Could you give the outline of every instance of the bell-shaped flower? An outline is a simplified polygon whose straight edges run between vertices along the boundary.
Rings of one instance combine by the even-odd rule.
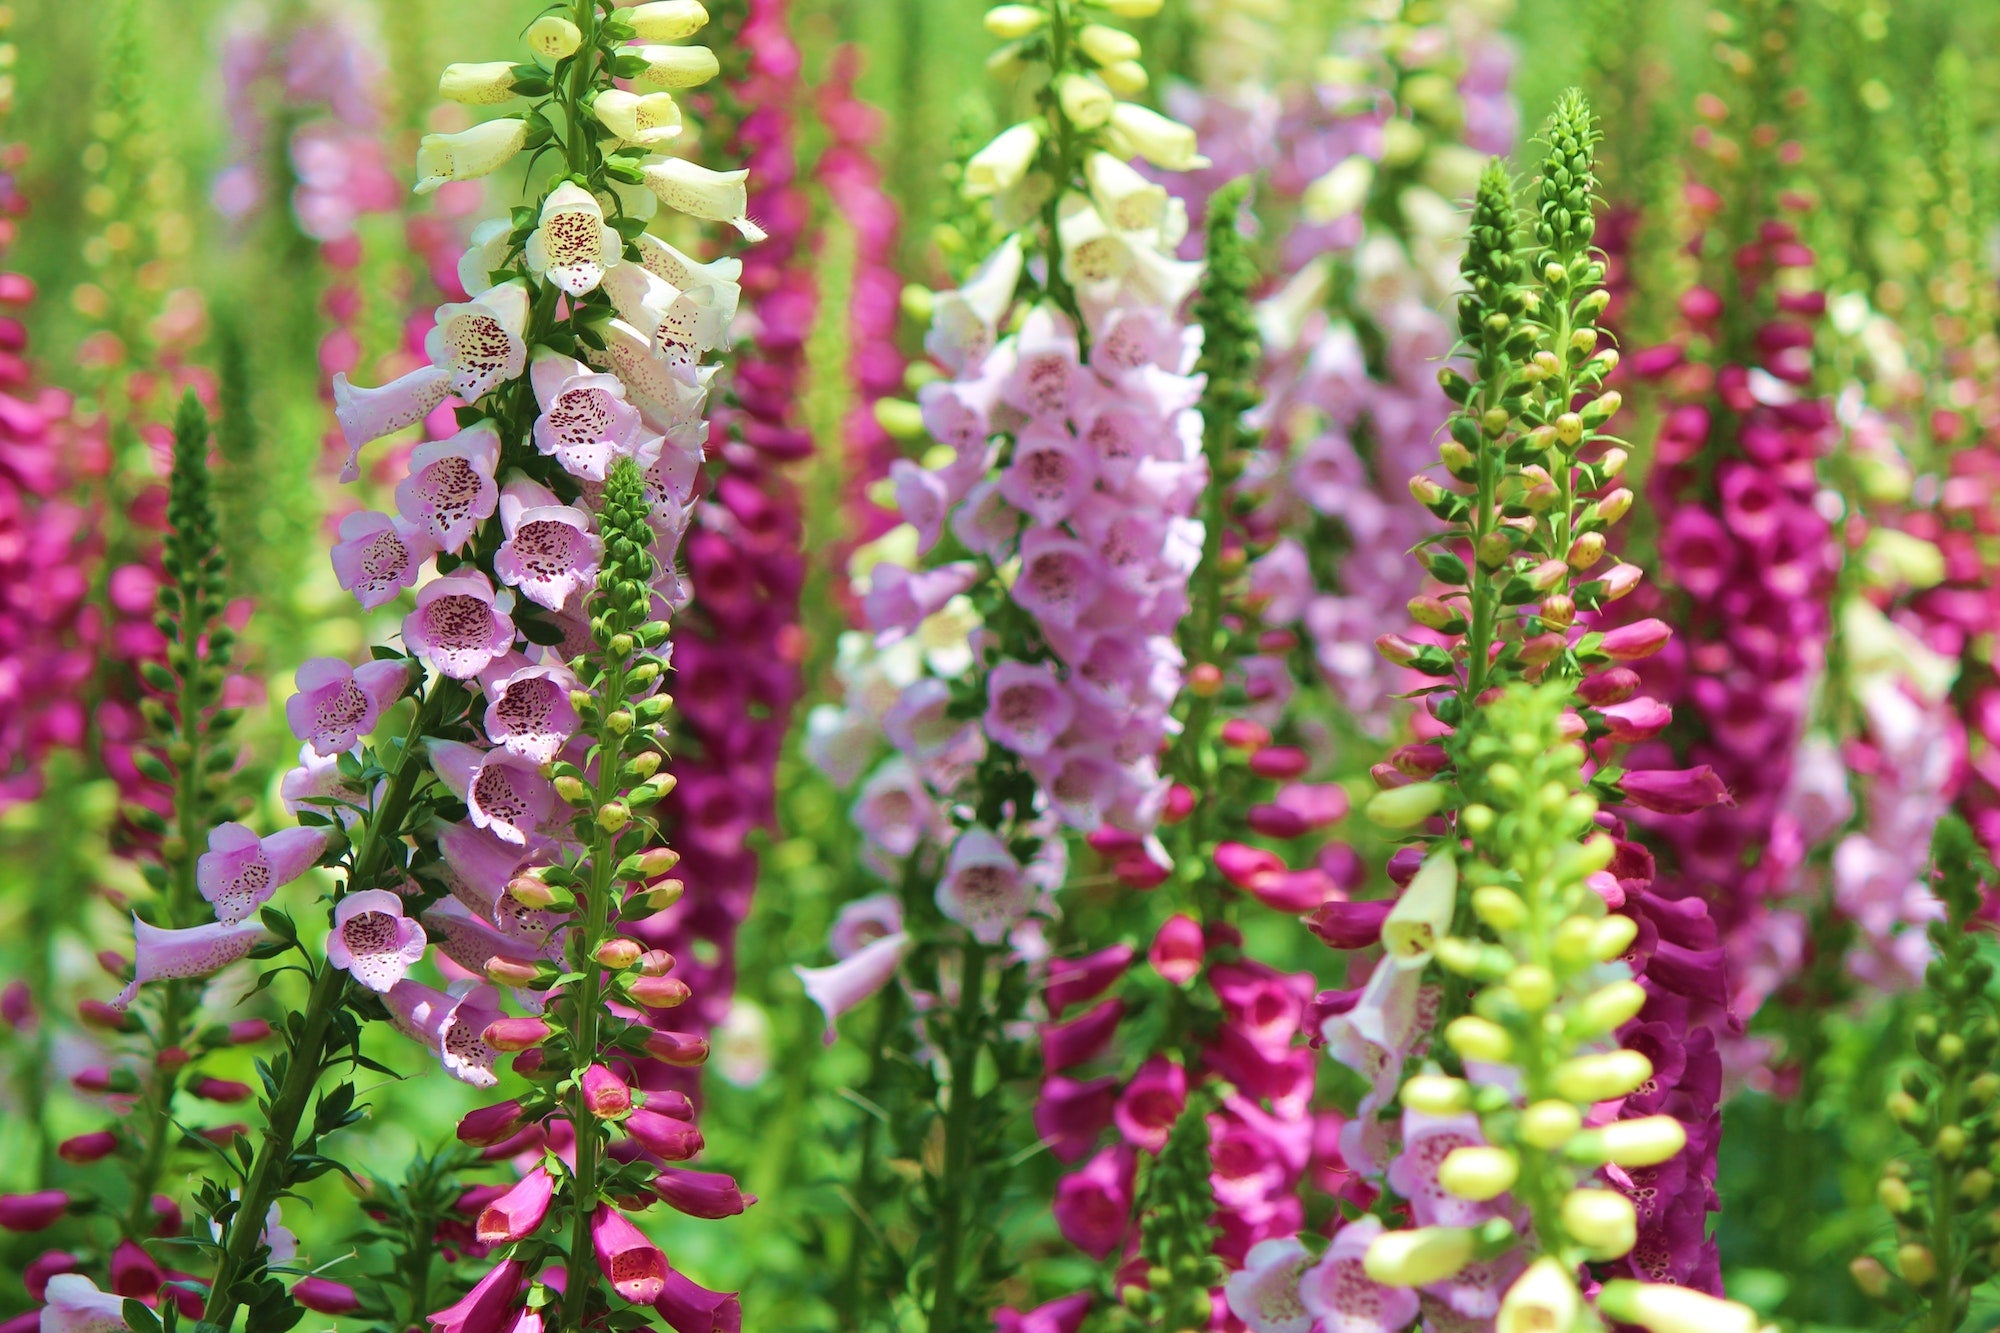
[[[496,991],[488,985],[457,983],[451,992],[441,992],[406,978],[396,982],[384,996],[384,1004],[396,1029],[431,1050],[451,1077],[474,1087],[488,1088],[498,1084],[493,1069],[499,1054],[482,1039],[486,1028],[502,1016]]]
[[[1458,902],[1458,875],[1456,859],[1450,848],[1442,848],[1424,859],[1383,922],[1381,939],[1392,966],[1411,968],[1427,965],[1438,942],[1449,933]]]
[[[1400,1083],[1403,1061],[1421,1032],[1427,1002],[1434,1004],[1434,996],[1426,996],[1420,970],[1385,964],[1377,965],[1354,1008],[1326,1020],[1322,1033],[1330,1057],[1370,1081],[1377,1104],[1383,1103]]]
[[[900,930],[871,941],[846,958],[828,967],[810,968],[795,965],[793,970],[804,986],[807,996],[822,1010],[826,1024],[824,1040],[827,1045],[835,1043],[837,1018],[877,994],[892,978],[912,945],[910,937]]]
[[[507,1333],[514,1328],[515,1307],[527,1278],[527,1270],[520,1260],[509,1258],[496,1265],[460,1299],[443,1309],[425,1316],[434,1333]]]
[[[1471,1226],[1493,1214],[1487,1203],[1471,1201],[1451,1193],[1440,1181],[1440,1169],[1446,1157],[1459,1148],[1483,1146],[1486,1142],[1477,1117],[1470,1114],[1439,1117],[1406,1107],[1402,1116],[1403,1146],[1389,1166],[1387,1180],[1397,1194],[1409,1201],[1413,1218],[1419,1226]]]
[[[455,680],[471,680],[514,646],[514,624],[485,574],[475,569],[456,572],[429,582],[417,594],[416,607],[402,622],[405,647],[443,674]]]
[[[1009,236],[958,289],[936,294],[930,325],[925,337],[925,349],[954,375],[962,376],[979,368],[994,348],[999,324],[1011,306],[1024,266],[1024,251],[1018,234]]]
[[[765,239],[765,232],[747,218],[747,170],[716,172],[681,158],[662,158],[641,166],[644,184],[661,205],[698,219],[727,223],[737,229],[747,240],[754,243]]]
[[[437,93],[442,99],[466,105],[500,105],[514,98],[514,62],[509,61],[459,62],[447,65],[441,75]]]
[[[648,1303],[662,1295],[670,1269],[664,1253],[614,1207],[600,1203],[591,1220],[592,1245],[601,1271],[616,1293],[629,1302]]]
[[[1018,435],[1009,465],[999,474],[998,483],[1002,497],[1042,525],[1053,525],[1064,521],[1091,491],[1095,480],[1094,462],[1089,453],[1067,429],[1047,429],[1032,423]]]
[[[271,938],[261,925],[251,922],[217,922],[181,929],[169,929],[153,926],[134,917],[135,969],[133,980],[112,1000],[115,1008],[127,1008],[141,986],[152,981],[206,977],[244,958],[259,944]]]
[[[461,288],[468,293],[485,292],[515,275],[503,268],[514,253],[512,219],[504,218],[488,218],[473,227],[468,237],[468,247],[462,254],[456,267]]]
[[[708,12],[700,0],[649,0],[623,12],[625,19],[631,24],[635,37],[644,42],[678,42],[690,37],[709,22]]]
[[[574,676],[564,667],[548,665],[522,664],[509,670],[499,663],[482,677],[488,704],[484,717],[487,738],[536,764],[551,762],[576,730],[579,718],[568,695],[578,685]]]
[[[418,423],[439,407],[452,391],[452,373],[440,365],[426,365],[411,371],[383,386],[363,389],[350,384],[344,372],[335,372],[331,382],[336,417],[350,450],[339,475],[342,482],[353,482],[359,478],[359,453],[365,444]]]
[[[602,359],[622,383],[627,397],[640,411],[643,424],[656,435],[672,436],[687,429],[700,415],[706,400],[705,375],[692,385],[682,376],[675,361],[659,352],[643,332],[621,319],[612,319],[598,328],[605,341]]]
[[[1162,251],[1155,232],[1132,232],[1111,227],[1095,207],[1081,195],[1066,195],[1060,205],[1058,232],[1065,277],[1100,304],[1121,301],[1175,311],[1191,293],[1202,275],[1200,263],[1177,260]]]
[[[402,590],[416,585],[423,563],[438,552],[426,530],[404,518],[370,511],[348,514],[340,521],[339,540],[330,553],[338,584],[355,595],[363,609],[374,609],[394,599]]]
[[[527,361],[526,330],[531,296],[526,283],[516,278],[486,289],[469,301],[438,306],[433,327],[426,336],[425,351],[433,363],[449,370],[451,391],[469,403],[523,372]]]
[[[741,1193],[737,1180],[726,1174],[667,1166],[654,1179],[653,1188],[662,1200],[686,1215],[711,1220],[741,1214],[748,1205],[755,1203],[755,1197]]]
[[[1024,179],[1041,147],[1042,137],[1040,130],[1033,124],[1020,122],[1002,131],[966,161],[962,191],[970,198],[988,197],[1010,190]]]
[[[591,106],[592,112],[601,123],[623,142],[644,147],[659,147],[679,137],[685,128],[681,111],[671,94],[663,92],[640,94],[613,88],[598,93]]]
[[[1033,891],[1021,867],[999,837],[987,829],[975,827],[962,831],[952,845],[936,893],[937,904],[946,918],[966,927],[976,940],[987,945],[998,944],[1012,928],[1027,916],[1033,903]]]
[[[705,293],[725,331],[734,319],[740,298],[742,267],[741,258],[728,256],[704,263],[695,260],[669,243],[647,232],[639,235],[636,242],[644,269],[682,292],[698,296]]]
[[[1110,119],[1111,140],[1115,143],[1119,142],[1153,165],[1167,171],[1193,171],[1210,165],[1209,160],[1198,152],[1195,130],[1140,105],[1120,101],[1113,110]]]
[[[461,898],[454,897],[435,903],[422,913],[422,924],[441,953],[469,972],[482,975],[494,958],[513,958],[546,951],[546,940],[517,940],[505,934],[496,926],[493,912],[479,914]]]
[[[1149,179],[1125,162],[1107,153],[1096,152],[1087,159],[1085,167],[1092,200],[1110,226],[1122,232],[1158,232],[1166,223],[1170,197],[1164,187]]]
[[[1009,592],[1015,603],[1043,622],[1067,629],[1075,627],[1098,600],[1104,580],[1101,565],[1089,547],[1057,528],[1034,528],[1027,532],[1020,542],[1020,569]]]
[[[580,296],[598,287],[608,269],[621,265],[623,242],[618,233],[605,223],[602,207],[592,194],[567,180],[550,193],[543,202],[538,225],[525,242],[524,259],[530,272],[547,280],[571,296]]]
[[[423,957],[428,939],[420,923],[404,915],[401,897],[387,890],[365,890],[342,897],[334,909],[333,928],[326,942],[327,961],[334,967],[346,970],[366,988],[385,994]]]
[[[428,745],[433,768],[448,787],[466,803],[473,824],[510,843],[523,844],[548,818],[556,802],[554,788],[535,762],[505,749],[483,750],[463,742],[433,741]]]
[[[625,400],[623,387],[617,376],[595,372],[575,360],[544,348],[536,349],[529,374],[541,411],[533,430],[538,452],[555,458],[567,472],[582,479],[602,482],[614,457],[635,454],[644,433],[639,411]]]
[[[299,765],[288,771],[280,780],[280,797],[286,812],[295,817],[306,810],[336,818],[349,830],[368,807],[369,793],[342,773],[337,756],[321,756],[308,745],[301,745]],[[359,749],[347,752],[359,758]]]
[[[479,178],[500,168],[525,146],[528,130],[527,121],[517,118],[502,118],[480,124],[456,133],[424,135],[420,141],[416,162],[417,180],[413,190],[419,194],[427,194],[452,181]]]
[[[1063,1178],[1058,1184],[1051,1209],[1059,1230],[1066,1240],[1099,1261],[1104,1260],[1125,1242],[1130,1225],[1135,1159],[1130,1149],[1120,1146],[1100,1150],[1082,1169]]]
[[[547,1213],[554,1194],[554,1178],[545,1167],[537,1166],[515,1185],[483,1209],[476,1222],[476,1237],[483,1244],[496,1245],[513,1243],[528,1238],[538,1229]]]
[[[908,761],[899,756],[877,769],[858,792],[851,815],[857,828],[872,847],[898,859],[911,855],[939,823],[939,813],[926,785]]]
[[[376,727],[382,712],[399,698],[409,682],[408,665],[400,659],[374,660],[355,668],[339,658],[312,658],[299,667],[295,676],[297,690],[286,702],[286,718],[294,734],[324,758],[350,750]]]
[[[1045,755],[1068,728],[1075,715],[1075,705],[1053,665],[1045,662],[1032,664],[1012,660],[1000,662],[988,676],[988,704],[983,723],[988,738],[1021,756]]]
[[[714,78],[720,71],[719,61],[711,49],[699,46],[642,45],[626,51],[645,62],[646,68],[633,78],[634,85],[646,92],[653,93],[696,87]]]
[[[913,570],[885,561],[871,569],[869,587],[862,601],[867,626],[879,632],[878,645],[887,646],[916,628],[925,619],[943,608],[950,600],[971,588],[979,579],[978,565],[966,560],[930,569]]]
[[[1153,1056],[1137,1071],[1120,1096],[1114,1110],[1114,1122],[1126,1144],[1153,1154],[1161,1153],[1186,1104],[1187,1090],[1187,1073],[1180,1065],[1160,1056]]]
[[[654,1309],[676,1333],[741,1333],[742,1315],[740,1300],[736,1293],[714,1291],[701,1286],[676,1270],[671,1270],[662,1293],[654,1302]]]
[[[626,266],[610,274],[604,286],[621,318],[647,339],[655,352],[685,384],[698,384],[701,357],[724,340],[728,328],[720,310],[714,305],[712,288],[686,292],[642,267]]]
[[[505,539],[495,554],[493,568],[503,583],[517,588],[530,600],[550,610],[559,610],[576,592],[594,585],[603,551],[603,540],[591,531],[591,517],[582,509],[562,504],[552,492],[529,480],[512,480],[501,494],[498,506]]]
[[[1013,343],[1016,363],[1001,382],[1000,397],[1004,402],[1056,429],[1071,416],[1076,394],[1087,379],[1080,362],[1078,341],[1069,319],[1049,304],[1039,304],[1027,314]]]
[[[100,1291],[88,1277],[74,1273],[62,1273],[49,1278],[44,1293],[45,1304],[40,1315],[39,1329],[44,1333],[124,1333],[129,1327],[124,1317],[125,1296]]]
[[[1248,1250],[1242,1270],[1230,1275],[1223,1293],[1230,1313],[1245,1324],[1253,1333],[1310,1333],[1315,1317],[1305,1307],[1301,1294],[1302,1278],[1315,1261],[1295,1236],[1261,1241]]]
[[[1365,1216],[1340,1228],[1318,1262],[1305,1272],[1299,1288],[1300,1303],[1324,1333],[1400,1333],[1415,1321],[1419,1312],[1418,1295],[1410,1289],[1383,1285],[1369,1277],[1363,1264],[1368,1248],[1384,1231],[1380,1218]]]
[[[230,925],[250,919],[281,885],[290,883],[311,867],[325,849],[326,833],[317,828],[290,828],[261,839],[248,827],[234,822],[221,824],[209,834],[208,851],[197,859],[196,882],[202,897],[214,907],[218,922]]]

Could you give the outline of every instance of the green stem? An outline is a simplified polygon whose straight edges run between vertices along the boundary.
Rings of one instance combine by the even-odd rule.
[[[954,1026],[950,1071],[950,1101],[945,1124],[944,1163],[938,1179],[944,1185],[935,1262],[934,1297],[927,1333],[958,1333],[963,1302],[959,1271],[966,1211],[973,1201],[964,1185],[969,1180],[974,1122],[976,1064],[983,1040],[982,1010],[987,947],[970,941],[964,948],[960,998]]]
[[[879,1180],[876,1169],[876,1146],[881,1127],[878,1115],[865,1113],[857,1146],[858,1166],[850,1204],[854,1213],[836,1308],[854,1313],[866,1308],[862,1299],[863,1270],[872,1246],[872,1234],[868,1225]],[[904,1017],[901,986],[889,986],[878,1002],[871,1051],[871,1066],[863,1086],[872,1092],[881,1087],[888,1068],[887,1051],[889,1038]]]
[[[583,1278],[591,1270],[591,1222],[597,1199],[605,1130],[585,1104],[583,1076],[597,1055],[603,996],[603,972],[593,955],[609,930],[609,901],[615,881],[617,835],[594,822],[589,854],[590,872],[580,967],[582,974],[571,1012],[572,1083],[566,1094],[568,1116],[575,1132],[572,1227],[566,1266],[572,1277],[564,1295],[564,1327],[582,1329],[595,1281]],[[622,777],[625,734],[605,725],[600,729],[597,782],[592,809],[600,810],[618,798]],[[615,657],[607,668],[602,697],[605,714],[623,707],[627,694],[625,662]]]
[[[203,1321],[227,1329],[239,1305],[230,1289],[246,1275],[250,1257],[261,1241],[266,1213],[284,1187],[284,1168],[293,1153],[300,1122],[323,1069],[327,1037],[344,995],[347,973],[328,965],[319,966],[302,1012],[304,1023],[290,1053],[284,1077],[271,1103],[263,1138],[240,1193],[240,1206],[227,1225],[224,1244]],[[422,737],[438,723],[448,686],[438,680],[417,709],[395,760],[382,804],[367,823],[343,894],[371,885],[382,872],[387,849],[399,843],[404,819],[425,766],[414,760]]]

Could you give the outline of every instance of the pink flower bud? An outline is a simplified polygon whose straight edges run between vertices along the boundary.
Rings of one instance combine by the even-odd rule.
[[[64,1251],[52,1250],[43,1253],[28,1263],[21,1275],[28,1295],[37,1302],[45,1301],[48,1280],[54,1276],[81,1271],[82,1263],[76,1256]]]
[[[481,1146],[489,1146],[513,1134],[525,1119],[525,1108],[519,1100],[509,1100],[501,1103],[475,1109],[467,1113],[458,1124],[457,1136],[460,1141]]]
[[[360,1301],[356,1292],[348,1286],[322,1277],[308,1276],[295,1283],[291,1289],[292,1300],[306,1309],[318,1313],[333,1315],[349,1314],[359,1309]]]
[[[613,970],[625,970],[637,964],[644,951],[639,943],[630,939],[620,937],[607,940],[598,946],[594,956],[600,965]]]
[[[1066,1022],[1048,1025],[1043,1028],[1044,1074],[1053,1074],[1095,1058],[1107,1048],[1125,1011],[1125,1004],[1117,998],[1103,1002],[1076,1018]]]
[[[118,1144],[117,1135],[108,1129],[76,1135],[64,1140],[57,1147],[57,1154],[64,1161],[76,1164],[83,1164],[98,1161],[116,1151]]]
[[[712,1220],[739,1214],[756,1201],[755,1197],[742,1194],[734,1178],[724,1174],[668,1167],[655,1178],[653,1188],[660,1198],[679,1211],[690,1216]]]
[[[504,1052],[519,1052],[534,1049],[553,1035],[553,1028],[543,1019],[528,1017],[503,1017],[488,1024],[482,1034],[481,1040],[494,1050]]]
[[[1124,887],[1140,891],[1149,891],[1162,885],[1171,875],[1170,868],[1142,854],[1122,858],[1113,867],[1113,874]]]
[[[583,1102],[592,1115],[600,1119],[618,1119],[632,1110],[632,1095],[629,1086],[606,1066],[595,1062],[585,1072],[582,1079]]]
[[[114,1249],[109,1266],[109,1278],[112,1292],[117,1295],[135,1297],[151,1297],[157,1294],[165,1276],[158,1264],[135,1242],[126,1239]]]
[[[480,1242],[494,1245],[511,1243],[525,1239],[538,1229],[545,1217],[553,1197],[554,1179],[545,1168],[537,1167],[518,1183],[483,1208],[478,1215],[476,1234]]]
[[[593,1247],[600,1269],[615,1291],[629,1302],[651,1302],[662,1294],[670,1270],[664,1254],[619,1212],[607,1204],[599,1204],[593,1217],[591,1227]]]
[[[1054,960],[1049,964],[1045,998],[1050,1015],[1058,1017],[1068,1008],[1097,998],[1123,975],[1134,959],[1135,950],[1127,944],[1118,944],[1080,958]]]
[[[1640,660],[1659,652],[1670,639],[1672,631],[1664,622],[1656,618],[1649,618],[1606,632],[1602,642],[1602,651],[1615,662],[1626,662]]]
[[[646,1092],[643,1104],[646,1109],[692,1123],[696,1117],[695,1107],[687,1094],[676,1090]]]
[[[686,1002],[691,996],[691,990],[685,982],[673,977],[642,975],[627,982],[624,987],[625,994],[634,1002],[649,1009],[664,1009],[676,1007]]]
[[[1628,563],[1616,564],[1601,577],[1605,587],[1606,600],[1617,600],[1629,594],[1643,578],[1643,571],[1639,566]]]
[[[1383,925],[1395,900],[1384,899],[1362,902],[1326,902],[1314,911],[1306,924],[1313,933],[1334,948],[1348,950],[1370,947],[1379,943]]]
[[[1192,813],[1195,803],[1195,799],[1192,790],[1181,784],[1174,784],[1169,790],[1162,816],[1162,823],[1172,825],[1180,823]]]
[[[703,1137],[694,1124],[689,1121],[642,1107],[633,1111],[623,1122],[624,1131],[647,1152],[666,1161],[686,1161],[699,1154],[704,1144]]]
[[[1416,743],[1402,746],[1390,754],[1389,761],[1399,773],[1414,779],[1427,779],[1443,771],[1451,761],[1443,746],[1433,743]]]
[[[533,961],[501,955],[494,955],[486,960],[483,970],[485,976],[496,984],[512,987],[524,987],[534,983],[540,973],[540,966]]]
[[[176,1235],[181,1231],[184,1219],[179,1205],[169,1195],[155,1194],[150,1201],[150,1208],[155,1217],[153,1235],[157,1237],[167,1237]]]
[[[1621,777],[1618,784],[1630,804],[1658,813],[1677,815],[1690,814],[1717,804],[1733,805],[1734,801],[1720,779],[1710,767],[1704,766],[1682,770],[1660,770],[1628,772]]]
[[[676,1333],[742,1333],[742,1312],[738,1294],[712,1291],[695,1283],[677,1271],[670,1271],[662,1294],[654,1303],[654,1309]]]
[[[18,1031],[24,1031],[32,1027],[36,1017],[36,1012],[32,992],[25,982],[18,979],[9,983],[0,993],[0,1020]]]
[[[93,999],[84,999],[77,1004],[77,1013],[79,1020],[84,1026],[101,1030],[119,1032],[126,1031],[131,1021],[125,1012],[106,1002]]]
[[[1223,745],[1232,749],[1251,751],[1260,750],[1272,743],[1269,729],[1251,720],[1242,718],[1233,718],[1223,723],[1219,731],[1219,737]]]
[[[1085,838],[1085,843],[1102,856],[1113,857],[1138,851],[1143,847],[1143,841],[1136,833],[1109,825],[1104,825],[1092,830]]]
[[[646,1038],[644,1049],[652,1058],[674,1067],[698,1067],[708,1060],[710,1048],[706,1039],[695,1035],[662,1030],[653,1032]]]
[[[451,1206],[453,1211],[476,1218],[492,1203],[505,1196],[512,1187],[498,1184],[486,1184],[464,1188]]]
[[[1685,318],[1696,323],[1707,323],[1719,318],[1723,310],[1722,298],[1710,288],[1696,285],[1684,293],[1679,302],[1680,311]]]
[[[1301,836],[1310,830],[1306,820],[1295,811],[1278,804],[1261,803],[1251,807],[1246,813],[1245,820],[1249,830],[1261,836],[1287,841]]]
[[[1200,925],[1185,914],[1176,914],[1162,924],[1148,951],[1148,960],[1159,975],[1174,985],[1184,985],[1198,975],[1205,957],[1206,945]]]
[[[1401,666],[1411,666],[1418,658],[1420,646],[1400,634],[1389,633],[1379,636],[1375,641],[1375,647],[1382,657],[1393,664]]]
[[[1312,911],[1339,892],[1339,885],[1325,870],[1315,866],[1296,870],[1286,870],[1257,875],[1249,885],[1248,892],[1260,903],[1271,910],[1291,915],[1296,915]]]
[[[1300,777],[1310,768],[1310,759],[1304,750],[1290,746],[1269,746],[1251,756],[1248,763],[1250,770],[1259,776],[1282,781]]]
[[[34,1232],[44,1230],[60,1218],[70,1203],[69,1195],[52,1190],[26,1194],[0,1195],[0,1228],[14,1232]]]
[[[540,1048],[533,1048],[516,1054],[511,1064],[512,1069],[521,1076],[531,1078],[546,1065],[546,1053]]]
[[[1612,667],[1585,677],[1577,687],[1577,696],[1585,703],[1599,708],[1631,698],[1636,692],[1640,684],[1638,674],[1626,667]]]
[[[651,949],[645,951],[638,960],[638,967],[642,975],[649,977],[664,976],[673,970],[676,960],[672,954],[662,949]]]
[[[1607,705],[1599,710],[1607,726],[1609,739],[1619,743],[1631,744],[1650,739],[1660,734],[1672,722],[1673,710],[1669,706],[1655,699],[1642,696],[1618,703]]]
[[[519,1260],[508,1259],[495,1267],[459,1301],[426,1317],[434,1327],[431,1333],[505,1333],[514,1326],[515,1304],[526,1276],[526,1270]]]
[[[238,1103],[249,1099],[253,1092],[249,1085],[241,1082],[210,1077],[203,1077],[190,1084],[188,1090],[196,1097],[224,1104]]]
[[[1231,884],[1239,888],[1247,888],[1258,875],[1282,871],[1286,868],[1284,860],[1274,852],[1232,841],[1219,844],[1214,854],[1215,869]]]
[[[158,1069],[169,1072],[178,1070],[189,1064],[193,1058],[190,1052],[183,1046],[176,1045],[165,1047],[156,1053],[154,1063]]]
[[[273,1031],[271,1024],[264,1019],[248,1019],[231,1023],[227,1030],[227,1039],[230,1044],[237,1045],[253,1044],[268,1039]]]

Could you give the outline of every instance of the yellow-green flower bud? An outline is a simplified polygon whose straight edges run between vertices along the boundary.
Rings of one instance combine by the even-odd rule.
[[[1638,1051],[1619,1050],[1577,1057],[1556,1066],[1553,1082],[1558,1094],[1576,1103],[1589,1104],[1629,1095],[1653,1075],[1651,1061]]]
[[[1931,1284],[1937,1276],[1937,1267],[1935,1255],[1928,1247],[1912,1241],[1899,1247],[1896,1256],[1898,1270],[1905,1280],[1915,1287],[1921,1289]]]
[[[1110,89],[1097,79],[1083,75],[1064,74],[1056,82],[1058,101],[1066,118],[1077,128],[1087,130],[1095,129],[1107,124],[1117,102]]]
[[[1009,3],[995,6],[986,12],[983,22],[988,34],[1003,41],[1023,38],[1035,32],[1047,22],[1047,13],[1036,5]]]
[[[1866,1295],[1873,1299],[1880,1299],[1887,1294],[1889,1287],[1889,1272],[1878,1260],[1869,1256],[1860,1256],[1850,1262],[1849,1271],[1858,1288]]]
[[[1637,923],[1631,918],[1623,915],[1609,915],[1597,924],[1594,934],[1591,954],[1597,961],[1608,962],[1621,956],[1630,948],[1638,933]]]
[[[1628,1168],[1656,1165],[1669,1160],[1686,1147],[1686,1130],[1678,1121],[1667,1115],[1654,1115],[1610,1123],[1590,1132],[1595,1152],[1593,1160]]]
[[[1531,1265],[1510,1287],[1503,1297],[1494,1325],[1495,1333],[1569,1333],[1577,1327],[1582,1311],[1582,1299],[1570,1268],[1552,1256],[1544,1256]]]
[[[1546,1099],[1529,1105],[1522,1111],[1517,1132],[1520,1139],[1531,1146],[1547,1151],[1559,1150],[1578,1134],[1582,1124],[1582,1114],[1574,1104],[1556,1099]]]
[[[625,11],[624,17],[631,24],[636,38],[645,42],[679,42],[700,30],[709,21],[709,14],[699,0],[650,0]]]
[[[1077,45],[1087,57],[1100,66],[1129,61],[1137,61],[1143,52],[1140,43],[1128,33],[1102,24],[1085,24],[1076,34]]]
[[[1404,1106],[1432,1116],[1445,1117],[1461,1113],[1471,1105],[1471,1088],[1464,1080],[1437,1074],[1418,1074],[1405,1081],[1399,1094]]]
[[[1438,1178],[1441,1187],[1456,1197],[1481,1202],[1495,1198],[1512,1188],[1519,1175],[1519,1163],[1515,1154],[1504,1148],[1488,1146],[1468,1146],[1454,1149],[1439,1163]]]
[[[1134,97],[1145,91],[1150,81],[1144,66],[1136,61],[1124,61],[1102,66],[1097,74],[1111,90],[1120,97],[1129,98]]]
[[[1632,1203],[1623,1195],[1612,1190],[1586,1188],[1573,1191],[1562,1200],[1561,1215],[1565,1229],[1593,1258],[1602,1261],[1618,1258],[1630,1252],[1636,1241],[1636,1215]]]
[[[1572,1029],[1581,1035],[1592,1036],[1610,1033],[1636,1017],[1646,1002],[1647,996],[1642,986],[1632,980],[1621,980],[1605,985],[1584,998],[1577,1007],[1572,1020]]]
[[[1507,932],[1519,929],[1526,920],[1526,907],[1519,895],[1502,886],[1490,885],[1475,890],[1471,896],[1471,906],[1480,920],[1496,931]]]
[[[1125,19],[1141,19],[1154,17],[1162,10],[1163,0],[1098,0],[1110,13],[1117,17]]]
[[[1524,964],[1514,968],[1507,976],[1505,984],[1523,1010],[1531,1014],[1542,1014],[1553,1004],[1556,993],[1555,978],[1548,968],[1537,964]]]
[[[1511,1056],[1513,1048],[1511,1038],[1504,1028],[1486,1019],[1466,1014],[1454,1020],[1445,1029],[1445,1039],[1463,1059],[1492,1063],[1504,1062]]]
[[[1617,1279],[1603,1284],[1596,1303],[1600,1312],[1622,1322],[1635,1324],[1651,1333],[1758,1333],[1758,1316],[1746,1306],[1682,1287]]]
[[[442,99],[466,105],[497,105],[514,98],[514,63],[506,61],[496,62],[456,63],[447,66],[439,79],[438,94]]]
[[[1385,1286],[1416,1287],[1447,1279],[1460,1271],[1473,1258],[1475,1239],[1473,1232],[1464,1228],[1427,1227],[1413,1230],[1387,1232],[1373,1241],[1364,1256],[1364,1268],[1369,1278]]]
[[[1444,805],[1448,796],[1446,788],[1439,783],[1421,782],[1381,791],[1370,798],[1364,808],[1365,817],[1380,827],[1392,829],[1407,829],[1415,826],[1439,811]]]

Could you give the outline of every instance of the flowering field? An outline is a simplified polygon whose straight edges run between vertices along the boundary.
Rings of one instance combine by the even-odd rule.
[[[1845,1333],[2000,1329],[2000,988],[2000,0],[555,0],[29,0],[0,18],[0,1333],[581,1333]]]

